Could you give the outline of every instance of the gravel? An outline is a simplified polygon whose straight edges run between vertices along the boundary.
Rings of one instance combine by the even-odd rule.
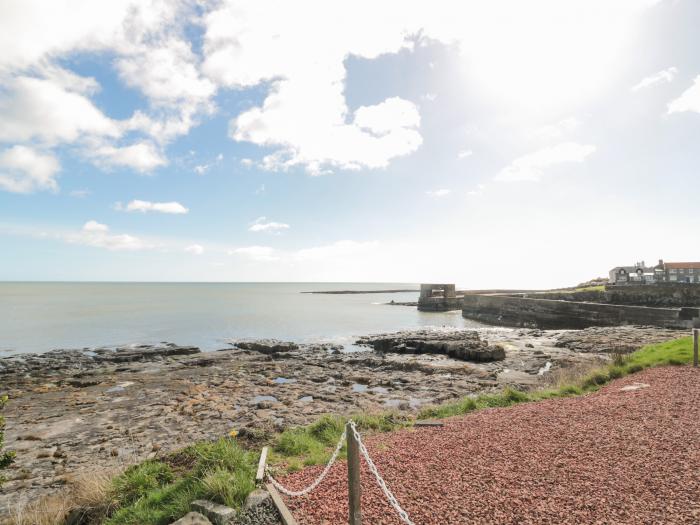
[[[265,502],[250,509],[242,513],[235,521],[235,525],[277,525],[281,523],[281,519],[277,510],[269,498]]]
[[[416,524],[463,524],[467,523],[558,524],[601,523],[611,524],[700,523],[700,371],[689,367],[654,368],[616,381],[594,394],[583,397],[551,400],[498,409],[490,409],[447,420],[445,427],[410,429],[372,436],[366,440],[369,451],[392,491]],[[298,521],[306,525],[347,523],[347,490],[345,462],[337,462],[324,482],[311,495],[286,501]],[[364,465],[362,475],[362,503],[364,522],[378,525],[401,524]],[[295,490],[305,486],[319,473],[321,467],[312,467],[288,476],[282,483]]]

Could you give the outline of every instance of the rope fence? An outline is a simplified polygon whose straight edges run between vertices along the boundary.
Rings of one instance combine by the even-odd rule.
[[[349,510],[349,524],[354,525],[361,523],[361,512],[359,506],[360,493],[359,476],[355,482],[350,472],[354,468],[359,468],[360,458],[357,451],[361,454],[374,478],[389,503],[403,522],[408,525],[416,525],[410,519],[408,513],[403,509],[379,472],[364,443],[354,421],[350,420],[346,425],[333,453],[321,474],[309,485],[304,489],[297,491],[290,490],[279,483],[272,475],[268,467],[265,471],[266,475],[271,484],[280,492],[291,497],[299,497],[307,494],[314,490],[324,479],[337,459],[344,442],[348,442],[349,497],[350,501]],[[356,448],[351,446],[353,440],[357,444]]]

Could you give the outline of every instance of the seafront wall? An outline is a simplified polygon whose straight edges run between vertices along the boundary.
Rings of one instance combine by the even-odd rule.
[[[523,297],[537,299],[547,299],[584,302],[591,302],[622,305],[629,305],[672,308],[687,307],[700,307],[700,285],[684,283],[660,283],[652,284],[608,285],[605,290],[566,291],[531,293],[523,295]]]
[[[462,312],[464,317],[490,324],[506,326],[531,327],[546,329],[576,329],[595,326],[644,325],[683,329],[700,327],[700,308],[660,308],[542,299],[489,295],[465,295]]]

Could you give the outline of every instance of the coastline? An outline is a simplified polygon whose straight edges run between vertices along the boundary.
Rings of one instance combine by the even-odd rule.
[[[324,414],[370,413],[391,410],[410,415],[427,406],[453,401],[467,395],[501,391],[505,386],[526,389],[544,385],[554,371],[580,366],[591,366],[608,359],[607,354],[627,341],[627,352],[648,343],[677,337],[677,332],[657,328],[620,328],[573,331],[549,331],[495,328],[478,330],[481,339],[505,348],[506,359],[479,363],[450,358],[446,355],[365,351],[345,352],[338,345],[259,342],[257,349],[227,348],[212,352],[200,352],[197,348],[168,345],[133,347],[117,350],[65,350],[0,359],[1,390],[12,398],[7,408],[7,446],[19,454],[0,499],[0,509],[12,503],[18,493],[32,499],[53,492],[82,470],[128,464],[180,448],[192,442],[217,438],[236,430],[242,440],[263,441],[283,429],[309,423]],[[432,337],[457,337],[475,330],[442,329],[421,331]],[[415,338],[416,331],[392,334],[392,338]],[[366,344],[387,337],[383,335],[361,339]]]

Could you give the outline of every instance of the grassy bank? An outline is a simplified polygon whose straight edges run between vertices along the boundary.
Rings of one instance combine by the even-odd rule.
[[[187,513],[193,500],[206,499],[238,508],[253,488],[258,456],[258,450],[246,450],[235,438],[227,437],[214,442],[196,444],[175,453],[131,467],[116,477],[101,483],[87,484],[94,493],[72,494],[75,502],[86,501],[90,504],[75,504],[90,518],[82,523],[105,523],[111,525],[166,525]],[[500,393],[467,397],[455,402],[422,409],[417,418],[441,418],[464,414],[484,408],[508,406],[519,403],[580,395],[595,391],[610,381],[652,366],[687,364],[692,360],[692,338],[687,337],[663,343],[647,346],[629,355],[617,355],[610,364],[577,376],[564,378],[548,388],[524,392],[507,388]],[[305,466],[326,463],[343,431],[347,417],[328,415],[307,426],[288,429],[272,438],[269,462],[279,473],[297,470]],[[374,415],[361,414],[352,416],[361,432],[384,432],[411,425],[413,418],[393,412]],[[62,521],[41,521],[47,525],[58,524]],[[16,523],[37,523],[30,520]]]

